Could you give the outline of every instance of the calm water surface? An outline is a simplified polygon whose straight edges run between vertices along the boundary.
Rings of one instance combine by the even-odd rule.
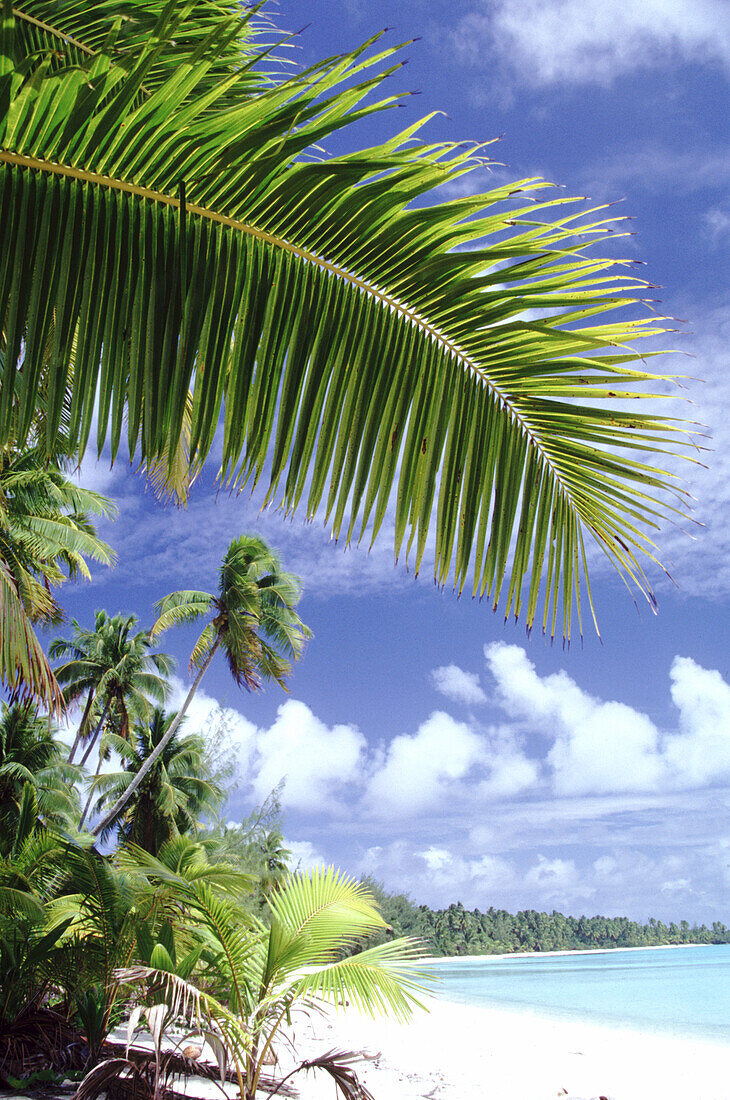
[[[701,1038],[730,1044],[730,945],[675,948],[667,950],[638,949],[571,955],[546,955],[524,958],[452,959],[439,961],[432,966],[439,978],[438,993],[446,999],[472,1004],[529,1009],[545,1014]]]

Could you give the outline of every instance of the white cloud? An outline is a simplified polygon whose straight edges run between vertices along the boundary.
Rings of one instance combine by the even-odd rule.
[[[444,712],[435,712],[419,728],[415,734],[395,736],[388,747],[384,763],[371,777],[367,794],[368,802],[376,813],[403,816],[419,813],[443,800],[455,781],[463,779],[484,757],[485,747],[483,742],[466,724],[458,722]]]
[[[430,871],[440,871],[449,866],[453,860],[450,852],[445,849],[432,846],[421,852],[417,852],[416,855],[423,859]]]
[[[524,753],[515,750],[497,753],[490,757],[490,775],[479,784],[479,795],[487,799],[509,798],[536,786],[539,780],[540,770],[538,762],[530,759]]]
[[[453,664],[445,666],[432,670],[431,676],[435,689],[440,693],[459,702],[475,705],[486,701],[486,696],[479,683],[479,674],[465,671]]]
[[[659,752],[659,731],[646,716],[621,703],[610,702],[595,705],[586,720],[565,728],[556,741],[547,758],[554,773],[554,789],[558,795],[653,790],[667,784],[666,768]]]
[[[308,871],[320,867],[329,865],[332,861],[327,859],[310,841],[306,840],[295,841],[285,837],[283,846],[291,853],[290,865],[293,871]]]
[[[281,799],[283,807],[308,812],[320,812],[336,809],[347,787],[361,775],[366,740],[355,726],[341,724],[330,727],[317,718],[305,703],[289,699],[278,710],[275,724],[257,734],[254,788],[257,797],[262,800],[284,779]]]
[[[730,209],[719,205],[711,208],[704,214],[703,221],[705,233],[713,245],[718,245],[722,240],[730,235]]]
[[[436,889],[442,891],[453,901],[466,890],[473,896],[475,891],[479,896],[487,897],[486,891],[496,889],[506,889],[512,886],[516,877],[515,868],[509,861],[497,856],[487,855],[476,858],[470,858],[446,848],[432,846],[424,850],[412,852],[412,856],[424,862],[428,870],[430,879]],[[393,852],[389,850],[388,855],[392,858]],[[401,859],[405,853],[400,852]]]
[[[526,878],[527,883],[551,890],[562,890],[575,885],[578,875],[574,860],[566,860],[557,858],[549,859],[539,853],[536,863],[527,871]]]
[[[247,773],[254,749],[257,729],[255,725],[234,708],[221,705],[216,699],[199,688],[192,699],[185,716],[184,733],[198,734],[209,739],[214,735],[233,757],[232,762],[238,775],[242,776]],[[190,686],[174,675],[171,679],[172,691],[166,707],[171,710],[180,710]]]
[[[717,671],[703,669],[689,658],[675,657],[671,670],[671,696],[678,713],[677,731],[661,731],[648,716],[620,702],[598,700],[582,690],[564,671],[540,678],[523,648],[497,643],[485,647],[485,657],[496,681],[498,698],[504,710],[518,722],[551,741],[545,760],[552,773],[552,787],[557,796],[670,790],[702,787],[730,780],[730,687]]]
[[[457,25],[451,37],[462,58],[476,65],[493,60],[495,54],[532,84],[572,83],[609,83],[623,72],[659,65],[668,65],[679,60],[730,64],[730,37],[725,0],[612,0],[611,4],[602,0],[481,0]]]
[[[666,738],[666,756],[669,763],[688,785],[701,786],[720,780],[730,780],[730,688],[717,670],[705,670],[690,658],[676,657],[671,668],[672,699],[680,714],[680,733]]]

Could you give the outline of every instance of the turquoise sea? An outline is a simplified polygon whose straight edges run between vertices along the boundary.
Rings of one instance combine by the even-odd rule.
[[[568,955],[543,955],[515,958],[499,957],[438,960],[431,969],[438,975],[437,994],[446,999],[469,1004],[531,1010],[544,1015],[674,1034],[730,1043],[730,945],[655,949],[617,950]]]

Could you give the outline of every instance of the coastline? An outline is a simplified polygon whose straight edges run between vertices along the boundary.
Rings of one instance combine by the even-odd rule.
[[[727,1045],[707,1040],[682,1038],[593,1023],[558,1019],[520,1010],[465,1005],[430,996],[427,1012],[417,1011],[409,1024],[364,1016],[350,1009],[294,1019],[290,1033],[300,1061],[335,1050],[357,1051],[364,1058],[354,1069],[376,1100],[483,1100],[484,1096],[502,1100],[659,1100],[730,1100],[730,1036]],[[334,1086],[326,1074],[302,1073],[294,1080],[303,1100],[331,1100]],[[291,1063],[291,1053],[281,1051],[282,1063]]]
[[[562,949],[551,951],[527,951],[483,954],[440,956],[422,956],[415,960],[414,965],[430,965],[434,963],[446,962],[450,963],[521,958],[542,958],[581,955],[610,954],[618,952],[641,951],[654,951],[671,950],[689,947],[712,947],[712,944],[692,943],[672,944],[606,948]]]

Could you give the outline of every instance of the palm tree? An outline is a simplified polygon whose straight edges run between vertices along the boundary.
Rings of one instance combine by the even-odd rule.
[[[0,628],[4,637],[0,649],[0,677],[15,696],[40,699],[56,710],[62,709],[62,700],[55,679],[33,630],[33,624],[58,623],[61,617],[61,611],[52,591],[70,577],[91,578],[86,557],[110,566],[114,560],[113,551],[96,535],[89,516],[115,516],[116,508],[106,497],[77,485],[66,476],[59,457],[48,459],[37,446],[24,452],[14,447],[0,449]],[[27,659],[22,660],[14,642],[17,637],[25,638]]]
[[[267,898],[268,927],[249,915],[234,895],[215,889],[215,866],[210,881],[202,852],[192,859],[194,848],[182,838],[179,847],[188,857],[173,871],[168,852],[159,860],[136,849],[122,853],[120,864],[146,877],[151,887],[173,906],[178,920],[186,920],[188,936],[205,944],[206,992],[227,1004],[233,1016],[244,1024],[249,1037],[244,1054],[245,1100],[253,1100],[266,1058],[279,1035],[280,1027],[296,1008],[308,1006],[315,1000],[338,1004],[348,1002],[371,1014],[386,1013],[407,1021],[424,990],[422,981],[430,976],[411,964],[422,952],[414,939],[391,940],[348,955],[348,950],[387,928],[370,891],[332,867],[291,876]],[[165,980],[174,988],[173,974],[166,977],[163,968],[137,967],[118,977],[125,981]],[[228,866],[228,877],[235,882],[236,873]]]
[[[205,772],[205,744],[203,738],[194,734],[182,735],[179,726],[122,812],[105,830],[106,835],[116,827],[121,841],[130,841],[152,854],[157,854],[163,844],[176,836],[195,831],[201,814],[216,812],[226,793]],[[97,813],[118,802],[153,751],[167,732],[176,715],[156,708],[149,722],[135,727],[129,742],[114,734],[107,734],[105,740],[107,747],[117,752],[124,766],[123,770],[98,776],[92,783],[92,792],[98,796],[95,808]]]
[[[174,668],[174,660],[166,654],[152,652],[153,643],[148,632],[143,630],[132,633],[139,620],[133,615],[109,615],[105,610],[96,610],[93,631],[82,628],[76,619],[72,620],[72,640],[57,639],[48,647],[51,659],[70,658],[54,670],[58,681],[65,688],[64,694],[68,703],[76,702],[86,696],[83,714],[69,757],[71,762],[79,743],[88,742],[81,764],[85,763],[105,724],[111,725],[120,737],[128,739],[132,722],[150,720],[153,708],[150,700],[163,703],[169,691],[168,679]]]
[[[159,616],[150,633],[150,639],[173,625],[193,622],[205,616],[212,616],[195,643],[189,663],[189,671],[197,673],[178,714],[123,794],[93,830],[94,835],[102,834],[119,815],[172,739],[205,673],[220,648],[224,653],[232,676],[237,685],[249,691],[258,691],[263,680],[273,680],[286,690],[285,681],[290,669],[290,660],[300,657],[306,640],[312,634],[294,610],[302,594],[298,579],[283,570],[276,555],[259,536],[241,536],[230,544],[220,568],[218,594],[196,591],[179,591],[171,593],[158,602]]]
[[[148,464],[177,453],[188,408],[191,462],[203,462],[222,423],[222,479],[235,486],[267,480],[266,501],[325,515],[335,536],[376,538],[388,510],[394,521],[396,557],[406,546],[419,569],[434,525],[434,579],[461,592],[471,574],[472,593],[567,637],[587,583],[585,536],[594,539],[630,584],[654,599],[641,562],[655,557],[652,529],[687,505],[661,464],[686,441],[680,424],[622,400],[665,388],[663,378],[647,371],[629,342],[664,331],[631,264],[588,255],[587,245],[615,238],[618,218],[544,195],[545,181],[530,178],[455,200],[431,202],[433,190],[489,163],[482,146],[417,143],[418,122],[378,146],[334,157],[321,153],[329,135],[397,104],[399,96],[368,98],[399,65],[394,50],[372,52],[372,43],[298,73],[275,72],[249,13],[233,0],[177,5],[148,0],[80,5],[69,0],[18,0],[4,18],[0,71],[0,324],[4,332],[0,446],[12,430],[22,442],[31,430],[36,381],[48,367],[47,446],[63,421],[73,447],[84,453],[98,408],[97,448],[108,442],[116,459],[122,440]],[[609,319],[622,306],[628,319]]]
[[[77,777],[77,769],[65,762],[65,747],[53,737],[46,716],[40,716],[30,704],[16,704],[9,707],[3,703],[0,712],[0,851],[4,842],[14,831],[16,822],[20,814],[24,791],[27,785],[33,791],[40,818],[61,827],[71,828],[78,812],[78,795],[74,784]]]
[[[262,868],[260,883],[261,892],[265,897],[271,894],[272,890],[283,883],[290,871],[289,863],[292,852],[284,847],[284,840],[280,829],[275,828],[265,832],[256,845],[257,851],[257,856]]]

